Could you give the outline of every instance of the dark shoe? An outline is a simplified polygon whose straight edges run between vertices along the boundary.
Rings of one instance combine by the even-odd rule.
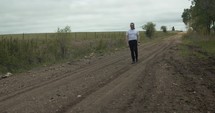
[[[134,61],[130,64],[135,64],[135,61]]]

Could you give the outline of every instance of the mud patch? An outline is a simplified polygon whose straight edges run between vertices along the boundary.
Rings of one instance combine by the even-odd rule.
[[[203,112],[210,113],[214,113],[215,111],[215,107],[214,109],[215,103],[215,71],[214,67],[215,62],[214,57],[209,56],[207,53],[200,51],[202,50],[197,47],[192,46],[189,46],[189,50],[194,51],[189,53],[191,53],[191,55],[187,57],[181,57],[180,52],[180,50],[178,46],[174,46],[176,47],[171,48],[170,57],[166,60],[172,69],[175,70],[173,74],[174,74],[181,79],[181,84],[179,85],[182,90],[183,90],[184,94],[183,94],[186,99],[185,98],[183,99],[185,103],[189,106],[191,111],[193,112],[197,112],[201,113]],[[206,59],[200,59],[193,54],[192,53],[196,53],[197,52],[208,58]]]

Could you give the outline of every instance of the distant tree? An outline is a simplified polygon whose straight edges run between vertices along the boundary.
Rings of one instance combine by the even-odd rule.
[[[146,36],[150,38],[153,36],[156,30],[155,27],[157,25],[151,22],[149,22],[142,27],[145,31],[146,29]]]
[[[167,27],[165,26],[161,26],[161,30],[165,33],[167,32]]]
[[[63,28],[59,28],[58,26],[57,32],[60,33],[67,33],[71,32],[71,27],[67,25],[67,26]]]
[[[68,26],[63,27],[65,28],[59,28],[59,26],[57,30],[58,36],[57,34],[58,38],[58,43],[60,47],[61,56],[59,57],[65,58],[68,51],[68,49],[67,45],[70,45],[67,43],[69,43],[67,39],[68,38],[68,34],[66,34],[71,32],[71,27],[67,25]]]
[[[172,28],[172,31],[175,31],[174,25]]]

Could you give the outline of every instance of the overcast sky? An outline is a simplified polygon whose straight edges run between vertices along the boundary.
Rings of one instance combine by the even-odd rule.
[[[35,33],[52,32],[56,32],[58,27],[62,28],[67,25],[71,26],[72,32],[102,31],[125,31],[129,29],[129,23],[134,22],[137,30],[142,30],[140,27],[148,22],[152,22],[156,24],[156,28],[159,29],[161,25],[167,26],[169,30],[173,26],[179,30],[184,30],[185,27],[182,21],[181,16],[184,8],[188,8],[190,5],[190,1],[186,0],[0,0],[0,34],[21,33]]]

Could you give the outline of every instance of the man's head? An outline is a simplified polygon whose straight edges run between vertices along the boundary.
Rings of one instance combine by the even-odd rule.
[[[130,27],[132,30],[135,29],[135,26],[133,22],[131,24],[130,22]]]

